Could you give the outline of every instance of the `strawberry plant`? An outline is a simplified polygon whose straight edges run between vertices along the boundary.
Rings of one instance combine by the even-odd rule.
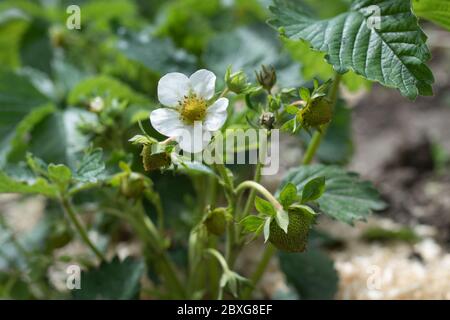
[[[374,82],[396,91],[409,100],[432,95],[433,75],[427,64],[431,55],[421,23],[424,19],[450,29],[450,7],[447,0],[381,0],[323,1],[323,12],[312,1],[274,0],[267,9],[260,1],[205,1],[183,0],[151,1],[80,1],[81,28],[69,29],[66,1],[2,1],[0,7],[0,193],[18,193],[22,199],[39,196],[45,211],[28,233],[17,233],[9,221],[1,215],[0,290],[0,298],[151,299],[246,299],[258,296],[258,285],[271,259],[277,259],[295,296],[304,299],[333,298],[339,281],[331,260],[315,241],[317,224],[328,217],[351,225],[386,207],[374,185],[344,167],[352,155],[351,110],[346,105],[342,90],[369,89]],[[301,159],[287,171],[279,166],[289,148],[281,142],[289,135],[296,141]],[[263,250],[256,265],[238,268],[250,242],[257,242]],[[75,272],[58,287],[47,274],[70,265],[80,267],[79,280]],[[274,180],[277,188],[264,186]]]

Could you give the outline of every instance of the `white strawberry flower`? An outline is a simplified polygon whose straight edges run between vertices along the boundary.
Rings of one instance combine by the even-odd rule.
[[[175,139],[179,144],[180,148],[184,151],[192,153],[200,152],[207,146],[211,139],[212,133],[220,129],[226,121],[227,115],[227,109],[229,102],[227,98],[222,97],[216,100],[212,100],[215,94],[215,86],[216,78],[215,74],[207,70],[203,69],[197,71],[188,78],[186,75],[179,73],[169,73],[165,75],[159,80],[158,87],[158,98],[161,104],[165,107],[154,110],[150,116],[150,120],[153,127],[159,132],[164,135]]]

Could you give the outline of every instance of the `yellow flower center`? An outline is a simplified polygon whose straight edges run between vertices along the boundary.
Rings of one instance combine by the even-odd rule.
[[[180,104],[180,112],[182,120],[187,124],[191,125],[196,121],[201,121],[205,118],[207,106],[207,102],[202,98],[198,97],[194,94],[189,95],[184,97]]]

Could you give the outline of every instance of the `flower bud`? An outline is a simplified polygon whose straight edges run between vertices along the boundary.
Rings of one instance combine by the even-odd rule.
[[[239,94],[243,93],[249,86],[247,75],[241,70],[237,72],[233,73],[231,73],[231,67],[228,67],[225,76],[225,82],[229,90],[234,93]]]
[[[260,71],[256,73],[256,77],[258,82],[263,88],[269,92],[271,92],[271,91],[277,80],[276,72],[273,66],[267,67],[263,65]]]
[[[145,189],[145,182],[144,178],[140,175],[135,173],[131,173],[121,177],[120,186],[120,191],[125,197],[130,198],[139,198],[142,194]]]
[[[275,120],[275,117],[273,113],[269,112],[265,112],[261,115],[260,120],[260,125],[264,127],[269,130],[273,129]]]
[[[225,232],[227,223],[229,219],[228,214],[226,208],[216,208],[208,213],[207,217],[204,223],[208,231],[209,232],[215,235],[219,236],[223,234]]]

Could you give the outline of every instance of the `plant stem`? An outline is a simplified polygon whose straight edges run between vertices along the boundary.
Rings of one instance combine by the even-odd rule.
[[[328,124],[321,127],[320,130],[316,130],[309,144],[302,161],[302,164],[306,165],[311,163],[319,147],[322,140],[326,133],[328,126]],[[333,84],[329,92],[328,97],[331,102],[331,107],[333,110],[336,105],[339,91],[339,87],[342,76],[336,72]]]
[[[175,267],[166,252],[161,238],[157,228],[151,220],[145,213],[142,203],[138,203],[135,207],[131,208],[128,207],[124,208],[117,202],[117,208],[106,208],[104,209],[107,213],[128,221],[146,247],[150,248],[145,252],[149,255],[157,270],[159,270],[167,283],[171,293],[177,293],[179,294],[178,298],[186,298],[186,292],[177,276],[177,272]]]
[[[158,228],[161,233],[164,229],[164,212],[159,194],[153,191],[146,190],[144,193],[145,197],[152,203],[155,208],[157,217]]]
[[[211,293],[211,297],[215,297],[219,296],[219,282],[220,280],[218,267],[217,263],[215,259],[209,258],[208,261],[209,278],[209,282]],[[217,244],[216,238],[211,237],[209,241],[209,248],[213,248],[212,249],[216,248]]]
[[[251,278],[253,286],[246,290],[243,295],[243,299],[249,299],[251,296],[253,290],[262,277],[267,267],[270,260],[277,250],[270,244],[266,246],[263,256]],[[308,147],[302,162],[304,164],[310,164],[314,157],[317,150],[320,145],[323,136],[325,135],[328,125],[322,127],[320,131],[316,131]],[[330,99],[332,108],[334,108],[337,102],[339,87],[341,79],[341,75],[336,72],[333,84],[328,95],[329,99]]]
[[[256,190],[252,189],[251,190],[244,208],[240,216],[240,218],[244,218],[249,212],[253,205],[256,194]],[[253,181],[259,183],[261,179],[261,173],[262,163],[258,162],[255,169],[255,173]]]
[[[223,97],[227,94],[229,93],[229,89],[226,87],[219,96],[218,99],[222,98]]]
[[[106,261],[105,257],[89,238],[87,232],[81,222],[78,218],[69,200],[65,197],[61,195],[60,200],[61,204],[65,212],[84,242],[89,246],[94,253],[101,261]]]
[[[216,178],[217,177],[210,177],[209,180],[209,184],[208,182],[209,188],[208,196],[209,200],[208,201],[211,209],[213,209],[216,207],[217,197],[217,188],[218,184]]]
[[[245,181],[238,185],[235,191],[238,196],[244,189],[249,188],[253,189],[257,191],[262,195],[274,206],[276,210],[281,210],[282,208],[281,204],[278,201],[265,187],[258,183],[254,181]]]
[[[233,223],[228,223],[227,228],[227,236],[225,256],[227,261],[231,261],[233,254],[233,250],[235,243],[236,238],[235,235],[235,231]]]
[[[256,190],[252,188],[250,191],[249,195],[243,210],[237,215],[238,220],[240,220],[246,216],[249,212],[253,206],[256,194]],[[238,238],[237,241],[238,247],[235,253],[231,258],[229,262],[230,267],[233,267],[239,253],[242,248],[243,244],[241,241],[240,236],[241,229],[239,225],[237,225],[236,228],[237,229],[236,233]],[[253,181],[259,183],[261,179],[261,173],[262,163],[258,162],[256,165],[254,177]],[[239,195],[236,199],[236,208],[239,208],[240,198]]]
[[[313,136],[309,144],[305,154],[302,161],[302,164],[306,165],[311,163],[317,150],[320,145],[324,133],[323,132],[316,131],[313,135]]]
[[[178,278],[176,269],[172,262],[168,256],[162,245],[162,240],[155,225],[153,223],[143,210],[142,206],[141,204],[136,212],[135,226],[146,240],[147,245],[151,248],[152,254],[156,257],[155,261],[169,286],[174,292],[179,293],[182,298],[186,297],[185,289]]]
[[[263,256],[257,267],[250,280],[253,286],[249,286],[244,292],[242,296],[242,299],[249,299],[254,289],[262,277],[272,257],[276,251],[275,247],[269,243],[268,244],[264,251]]]
[[[234,191],[234,187],[233,182],[228,175],[225,165],[221,163],[216,164],[216,168],[221,176],[224,184],[225,194],[227,198],[229,208],[233,217],[235,216],[236,202],[236,195]],[[226,246],[225,255],[227,262],[231,261],[232,257],[232,252],[235,245],[235,237],[236,239],[235,231],[235,227],[233,223],[228,223],[227,227],[226,236]]]
[[[216,168],[218,171],[223,181],[224,185],[225,192],[228,199],[228,200],[232,202],[232,201],[233,200],[228,198],[232,197],[233,189],[233,183],[228,175],[227,170],[224,164],[220,163],[218,164],[216,164]]]

